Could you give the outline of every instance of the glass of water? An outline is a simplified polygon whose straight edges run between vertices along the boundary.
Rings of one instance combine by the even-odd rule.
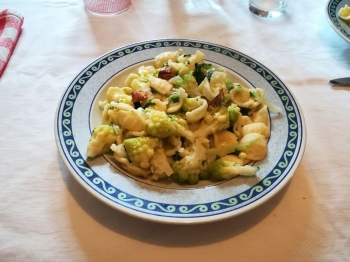
[[[84,5],[86,10],[91,13],[97,15],[104,15],[102,16],[114,15],[119,14],[125,11],[129,8],[131,4],[131,0],[84,0]]]
[[[275,18],[279,17],[283,14],[288,3],[288,0],[249,0],[249,10],[256,15],[263,17],[271,18]]]

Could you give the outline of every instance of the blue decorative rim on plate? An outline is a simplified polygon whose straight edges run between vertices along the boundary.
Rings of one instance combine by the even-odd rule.
[[[350,29],[348,25],[338,17],[338,13],[340,8],[344,7],[346,3],[347,4],[350,5],[350,1],[344,0],[330,0],[327,5],[326,8],[326,15],[328,20],[330,24],[337,33],[344,39],[348,42],[350,43]]]
[[[241,53],[230,48],[211,43],[196,40],[178,39],[141,42],[119,48],[100,57],[90,64],[73,80],[63,95],[57,109],[55,123],[55,133],[58,148],[65,163],[77,180],[91,193],[106,203],[129,214],[149,220],[168,223],[200,223],[223,219],[246,211],[262,203],[275,194],[289,181],[301,160],[304,150],[306,137],[304,119],[296,101],[286,86],[268,69],[253,59]],[[77,135],[72,126],[74,122],[73,113],[78,97],[90,79],[98,72],[111,63],[118,63],[118,59],[147,50],[165,47],[184,48],[194,48],[223,55],[256,72],[269,84],[278,96],[283,106],[288,127],[286,131],[287,137],[283,151],[275,165],[259,182],[238,194],[214,201],[208,201],[201,203],[186,203],[182,204],[167,202],[158,202],[156,198],[151,199],[143,198],[125,190],[122,185],[111,184],[103,178],[89,164],[85,157],[78,148],[76,140]],[[79,148],[83,151],[87,148]]]

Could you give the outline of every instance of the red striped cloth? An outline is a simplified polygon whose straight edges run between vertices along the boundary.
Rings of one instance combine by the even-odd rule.
[[[4,70],[10,58],[19,36],[23,22],[24,18],[19,14],[13,11],[7,9],[0,12],[0,77]]]

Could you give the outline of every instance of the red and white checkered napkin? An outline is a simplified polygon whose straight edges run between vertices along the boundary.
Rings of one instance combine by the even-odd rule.
[[[15,46],[20,33],[24,18],[19,14],[13,11],[7,9],[0,12],[0,77],[4,70],[9,60]]]

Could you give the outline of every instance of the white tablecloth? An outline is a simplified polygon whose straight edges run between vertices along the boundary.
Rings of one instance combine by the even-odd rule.
[[[190,1],[160,0],[135,0],[129,10],[121,15],[107,18],[89,15],[84,9],[82,0],[1,0],[0,9],[13,9],[25,17],[22,34],[0,82],[0,261],[222,261],[350,261],[350,89],[343,87],[331,87],[328,83],[329,79],[350,76],[350,45],[334,32],[325,18],[326,0],[314,1],[291,1],[284,18],[276,21],[257,18],[247,10],[247,1],[235,0],[194,0]],[[205,40],[234,48],[258,60],[277,74],[295,94],[303,110],[307,125],[307,144],[304,158],[290,183],[274,198],[252,211],[240,216],[217,223],[189,226],[173,226],[148,222],[120,213],[97,200],[80,186],[66,168],[57,150],[54,138],[54,115],[59,98],[73,77],[90,62],[107,51],[134,42],[161,38],[188,38]]]

